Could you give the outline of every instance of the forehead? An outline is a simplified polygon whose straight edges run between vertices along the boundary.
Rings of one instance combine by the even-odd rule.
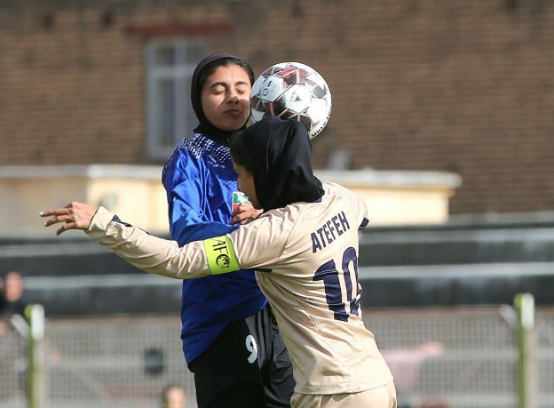
[[[8,273],[4,278],[4,284],[18,284],[22,283],[22,279],[21,276],[15,273]]]
[[[209,86],[212,84],[217,83],[236,84],[243,83],[248,84],[250,81],[248,73],[241,67],[233,64],[219,67],[207,78],[207,85]]]

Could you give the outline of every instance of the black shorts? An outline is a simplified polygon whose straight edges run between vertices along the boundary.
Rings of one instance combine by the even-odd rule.
[[[188,366],[194,375],[198,408],[265,408],[290,407],[290,400],[295,384],[292,374],[291,362],[269,305],[255,315],[243,320],[230,323],[210,347]]]

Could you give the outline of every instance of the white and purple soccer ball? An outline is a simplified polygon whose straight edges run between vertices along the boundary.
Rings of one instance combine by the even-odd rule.
[[[316,137],[326,126],[330,118],[332,105],[331,92],[324,78],[314,69],[304,64],[297,62],[283,62],[274,65],[265,70],[257,79],[253,85],[250,102],[252,121],[257,122],[267,115],[273,115],[285,120],[290,119],[296,120],[302,123],[308,131],[310,138]]]

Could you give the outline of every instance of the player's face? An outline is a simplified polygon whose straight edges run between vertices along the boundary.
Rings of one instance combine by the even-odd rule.
[[[185,407],[186,403],[186,397],[184,391],[180,389],[176,388],[172,388],[167,391],[166,398],[166,404],[167,408],[180,408]]]
[[[5,279],[3,291],[4,293],[5,299],[11,302],[18,300],[22,296],[23,290],[23,282],[20,276],[13,273],[8,273]]]
[[[238,164],[234,163],[233,165],[234,169],[238,176],[238,189],[244,193],[248,196],[250,202],[255,209],[262,209],[260,204],[258,201],[255,189],[254,179],[253,174],[249,172],[246,168]]]
[[[214,73],[209,77],[204,86],[201,97],[203,110],[210,123],[219,129],[226,131],[234,131],[242,128],[248,119],[250,114],[249,101],[251,89],[250,80],[247,73],[243,68],[236,65],[218,67]]]

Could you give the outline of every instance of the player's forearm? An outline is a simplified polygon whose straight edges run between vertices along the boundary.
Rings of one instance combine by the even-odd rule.
[[[186,279],[209,275],[208,265],[201,242],[194,242],[180,249],[176,242],[153,236],[138,228],[113,221],[114,215],[101,206],[92,220],[90,227],[86,230],[87,234],[92,237],[101,245],[111,249],[120,257],[136,267],[150,273],[178,279]]]

